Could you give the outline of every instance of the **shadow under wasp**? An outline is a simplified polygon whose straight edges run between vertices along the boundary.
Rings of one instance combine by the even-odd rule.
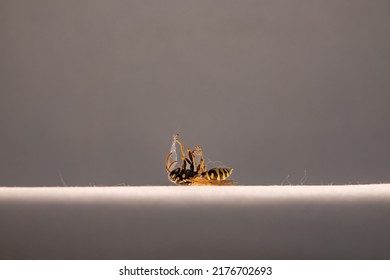
[[[201,147],[196,145],[194,150],[187,148],[187,153],[188,157],[186,156],[184,146],[178,138],[178,134],[173,135],[173,140],[170,152],[166,159],[166,170],[170,181],[178,185],[186,185],[205,186],[209,185],[214,186],[219,186],[234,185],[236,181],[230,180],[226,180],[231,174],[234,168],[214,168],[207,170],[206,164],[203,158],[203,153]],[[182,156],[181,157],[182,163],[180,167],[174,168],[177,163],[176,142],[180,147]],[[199,160],[199,164],[197,161],[197,156]],[[189,168],[186,168],[188,164]]]

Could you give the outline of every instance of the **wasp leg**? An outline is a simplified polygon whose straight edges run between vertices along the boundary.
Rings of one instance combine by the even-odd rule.
[[[196,172],[198,173],[199,167],[198,163],[197,165],[197,161],[196,157],[195,152],[194,150],[190,150],[191,154],[190,157],[192,158],[193,166],[196,167]],[[195,171],[195,170],[191,170],[194,171]]]
[[[167,157],[166,160],[166,170],[169,175],[170,171],[168,164],[170,158],[172,154],[172,152],[170,152]]]
[[[182,156],[182,163],[183,161],[181,168],[181,170],[185,170],[186,168],[186,158],[187,160],[184,149],[184,145],[178,140],[178,134],[177,134],[173,136],[175,141],[179,144],[181,150]]]
[[[198,174],[200,174],[206,171],[207,169],[207,167],[205,163],[203,158],[203,154],[201,149],[200,146],[196,146],[195,148],[195,152],[198,154],[199,158],[199,164],[197,170]]]
[[[193,171],[194,171],[194,167],[196,166],[195,158],[192,150],[188,148],[187,151],[189,159],[186,158],[186,160],[190,166],[190,170]]]
[[[173,165],[177,163],[177,161],[173,161],[173,162],[169,164],[169,161],[172,155],[172,152],[170,152],[167,157],[166,160],[166,170],[168,174],[172,171],[170,170]]]

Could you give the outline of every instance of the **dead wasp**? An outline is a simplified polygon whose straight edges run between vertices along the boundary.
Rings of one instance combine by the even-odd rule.
[[[187,151],[188,157],[186,156],[184,146],[178,139],[178,134],[173,135],[173,140],[170,152],[166,159],[166,170],[168,175],[168,179],[172,182],[179,185],[199,185],[197,186],[213,185],[217,186],[232,185],[236,183],[231,180],[226,180],[231,174],[234,168],[215,168],[208,170],[204,161],[202,151],[200,147],[196,146],[194,150],[188,148]],[[182,165],[179,167],[171,170],[177,164],[176,143],[180,146],[182,157]],[[199,165],[197,162],[197,155],[199,159]],[[186,167],[188,163],[189,168]]]

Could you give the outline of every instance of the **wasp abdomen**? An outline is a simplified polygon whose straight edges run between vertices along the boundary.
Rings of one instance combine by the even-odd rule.
[[[201,175],[208,180],[224,180],[228,178],[231,174],[233,170],[233,168],[215,168],[211,169],[202,173]]]

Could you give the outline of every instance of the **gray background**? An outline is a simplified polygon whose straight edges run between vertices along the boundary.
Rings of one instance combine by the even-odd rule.
[[[65,185],[168,184],[163,162],[169,150],[173,133],[181,132],[183,142],[190,146],[201,144],[208,161],[236,168],[232,177],[241,184],[299,184],[306,171],[306,184],[320,184],[377,183],[390,181],[389,133],[390,45],[390,1],[315,1],[309,0],[287,1],[147,1],[0,1],[0,185]]]

